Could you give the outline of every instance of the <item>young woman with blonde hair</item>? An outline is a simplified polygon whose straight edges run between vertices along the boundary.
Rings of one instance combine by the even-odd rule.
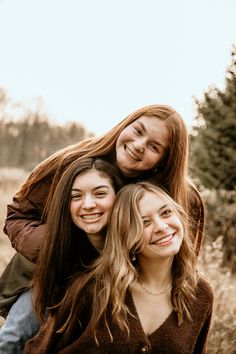
[[[196,267],[196,256],[189,231],[189,219],[182,207],[160,188],[147,182],[126,185],[117,195],[110,220],[105,244],[102,254],[86,272],[75,274],[61,302],[49,310],[49,316],[42,326],[37,336],[27,342],[24,353],[71,353],[118,353],[181,353],[204,353],[211,319],[213,303],[213,292],[208,282],[199,276]],[[43,319],[45,314],[36,302],[36,311]],[[39,287],[44,285],[36,275],[35,280]],[[46,258],[46,251],[42,257]]]

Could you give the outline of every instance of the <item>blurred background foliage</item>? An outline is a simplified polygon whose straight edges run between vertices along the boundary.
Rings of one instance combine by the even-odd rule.
[[[20,103],[12,102],[8,96],[5,90],[0,88],[0,144],[1,148],[0,163],[1,167],[16,167],[23,168],[29,171],[44,159],[56,151],[64,147],[78,142],[88,137],[94,135],[87,131],[83,125],[78,122],[72,122],[61,125],[55,122],[52,122],[43,110],[42,105],[40,101],[34,110]],[[17,112],[17,120],[15,117]]]
[[[229,66],[226,70],[225,87],[221,90],[216,87],[212,86],[205,93],[202,101],[195,99],[197,113],[194,123],[193,130],[190,137],[190,170],[192,177],[202,191],[206,207],[206,235],[208,241],[215,241],[219,236],[223,236],[222,244],[224,255],[222,261],[223,265],[229,266],[232,272],[236,273],[236,171],[236,46],[232,46],[231,61]]]
[[[231,190],[235,189],[236,181],[236,90],[236,47],[232,47],[231,63],[226,72],[225,87],[222,91],[216,87],[210,87],[208,91],[204,93],[204,98],[202,101],[196,100],[197,115],[194,122],[193,133],[191,137],[191,168],[193,176],[199,179],[199,181],[204,187],[212,189],[222,189]]]
[[[213,286],[215,291],[215,308],[209,344],[208,353],[235,353],[236,343],[236,306],[234,298],[236,287],[236,154],[236,46],[232,46],[231,62],[226,71],[225,86],[222,90],[214,86],[210,86],[201,100],[195,98],[196,114],[190,138],[190,174],[202,193],[206,207],[205,239],[200,258],[200,263]],[[62,125],[51,121],[43,110],[40,102],[34,110],[21,103],[12,102],[5,90],[0,88],[0,144],[1,148],[0,161],[0,167],[20,168],[29,171],[45,158],[57,150],[71,144],[75,143],[92,135],[78,122],[73,122]]]
[[[215,305],[207,353],[212,354],[236,354],[236,304],[234,299],[236,286],[236,46],[232,46],[231,62],[226,71],[225,86],[223,90],[211,85],[205,93],[202,100],[195,99],[197,113],[194,122],[193,130],[190,136],[190,174],[202,193],[206,208],[205,240],[202,248],[201,261],[204,271],[213,286],[215,293]]]

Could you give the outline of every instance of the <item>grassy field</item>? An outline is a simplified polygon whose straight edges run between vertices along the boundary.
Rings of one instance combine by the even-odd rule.
[[[14,249],[11,246],[7,236],[2,232],[7,211],[7,204],[12,201],[12,197],[22,182],[26,178],[26,174],[23,170],[15,169],[9,169],[5,168],[0,170],[0,274],[5,266],[11,258],[14,253]]]
[[[200,270],[213,286],[215,294],[215,304],[211,330],[209,340],[207,354],[236,354],[236,302],[235,298],[236,290],[236,277],[231,274],[228,269],[223,268],[220,266],[222,257],[221,244],[222,239],[220,236],[214,244],[204,245],[199,261]],[[12,248],[8,239],[2,230],[6,214],[6,206],[12,199],[12,197],[22,182],[26,178],[26,174],[24,171],[16,169],[0,169],[0,274],[14,253],[14,249]],[[4,319],[0,318],[0,326]]]
[[[26,174],[24,171],[17,169],[11,169],[5,168],[0,170],[0,275],[3,270],[16,251],[11,247],[11,244],[7,236],[3,232],[4,221],[6,216],[7,210],[7,204],[12,201],[12,197],[22,182],[26,178]],[[4,321],[0,315],[0,327]]]

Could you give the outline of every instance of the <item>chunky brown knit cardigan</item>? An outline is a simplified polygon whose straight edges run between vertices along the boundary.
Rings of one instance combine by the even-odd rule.
[[[83,294],[89,301],[81,302],[78,306],[78,317],[80,321],[69,334],[56,334],[55,332],[57,325],[56,317],[48,319],[47,323],[42,326],[40,332],[35,337],[28,341],[25,347],[24,354],[37,354],[42,353],[55,354],[53,353],[68,354],[78,353],[85,354],[116,354],[120,353],[127,354],[142,353],[175,354],[198,354],[205,353],[206,349],[206,343],[210,325],[213,305],[213,292],[209,284],[201,278],[198,283],[198,287],[196,295],[196,299],[192,301],[192,321],[185,320],[180,326],[177,325],[177,314],[173,311],[159,328],[158,328],[150,335],[146,335],[143,330],[130,292],[127,293],[126,302],[130,310],[134,317],[129,316],[129,323],[130,333],[129,337],[117,327],[117,325],[111,324],[110,328],[113,335],[113,343],[111,341],[106,328],[102,325],[98,328],[97,335],[99,346],[95,342],[93,334],[88,324],[88,318],[91,306],[91,299],[88,294]]]

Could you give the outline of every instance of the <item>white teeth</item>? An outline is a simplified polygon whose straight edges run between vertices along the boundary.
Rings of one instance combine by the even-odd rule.
[[[95,219],[101,216],[103,214],[100,213],[96,213],[98,214],[91,214],[85,215],[81,215],[81,218],[86,219]]]
[[[131,149],[126,146],[126,150],[127,152],[131,157],[132,158],[137,161],[140,161],[140,158],[137,157],[132,151],[133,150],[129,150]]]
[[[155,241],[154,243],[157,244],[161,244],[166,242],[172,239],[173,235],[169,235],[165,237],[160,239],[160,240]]]

